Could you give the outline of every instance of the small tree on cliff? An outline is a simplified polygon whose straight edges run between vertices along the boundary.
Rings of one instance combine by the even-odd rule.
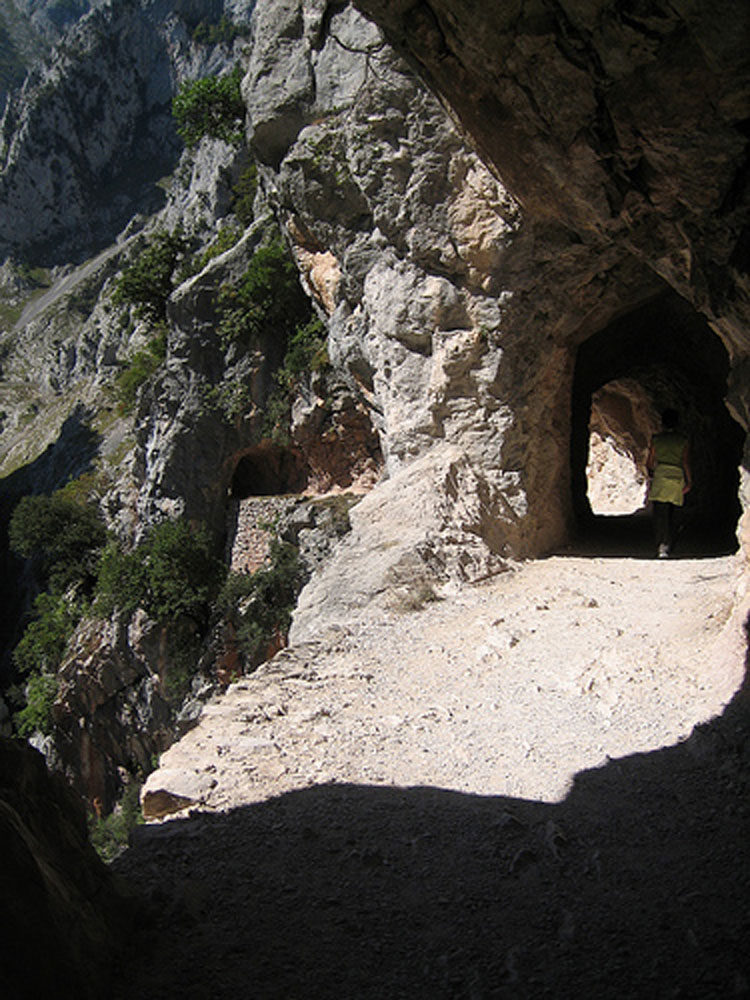
[[[175,286],[175,275],[181,262],[185,260],[190,250],[190,243],[179,227],[171,233],[162,230],[156,233],[134,262],[125,268],[117,283],[113,298],[114,303],[127,306],[133,304],[137,316],[155,323],[165,322],[167,301]]]
[[[211,76],[182,85],[172,103],[172,112],[176,120],[177,132],[189,148],[197,145],[203,137],[220,139],[233,144],[239,144],[243,139],[242,127],[245,116],[245,109],[240,90],[242,71],[238,64],[231,73],[221,77]]]

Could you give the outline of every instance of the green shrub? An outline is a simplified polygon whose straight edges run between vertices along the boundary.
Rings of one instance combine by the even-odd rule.
[[[245,25],[237,25],[223,14],[217,23],[213,23],[203,20],[196,26],[192,33],[192,38],[196,43],[211,45],[222,43],[230,43],[239,37],[248,37],[251,29]]]
[[[291,390],[299,383],[300,378],[312,372],[321,370],[329,364],[326,348],[326,329],[319,317],[313,317],[306,324],[298,326],[289,338],[283,362],[276,376],[277,382],[285,388]]]
[[[209,536],[204,528],[192,529],[184,519],[165,521],[153,528],[139,545],[130,553],[122,552],[114,542],[108,545],[102,557],[97,587],[97,609],[105,613],[117,608],[129,615],[140,606],[155,620],[163,622],[183,616],[190,618],[201,628],[206,626],[210,606],[223,581],[225,570],[222,562],[214,557]]]
[[[241,230],[234,226],[227,225],[220,228],[215,238],[209,245],[203,253],[197,257],[191,269],[196,274],[200,272],[209,262],[236,244],[242,235]]]
[[[36,599],[34,607],[36,617],[26,628],[22,637],[12,653],[15,666],[23,673],[39,672],[52,673],[56,670],[63,658],[68,641],[81,617],[80,607],[63,596],[43,592]]]
[[[314,317],[306,323],[297,327],[288,339],[286,352],[281,365],[274,377],[276,385],[266,403],[263,429],[265,434],[280,444],[288,442],[288,429],[294,392],[303,378],[314,372],[323,370],[329,364],[326,346],[326,328],[319,318]]]
[[[52,709],[58,690],[58,679],[54,674],[42,673],[32,675],[27,683],[25,697],[28,704],[15,715],[16,728],[21,736],[28,736],[37,731],[47,734],[51,732],[53,723],[52,714]]]
[[[284,343],[297,326],[306,322],[310,315],[310,304],[300,284],[296,265],[280,242],[274,242],[257,249],[237,287],[223,287],[219,300],[222,316],[219,326],[219,336],[226,347],[237,340],[246,344],[266,330],[274,331],[280,343]]]
[[[163,363],[166,357],[167,336],[165,328],[161,328],[155,337],[150,340],[145,349],[139,350],[128,360],[115,377],[115,394],[122,414],[128,414],[134,410],[139,390]]]
[[[133,263],[126,267],[116,285],[112,300],[119,305],[133,305],[137,316],[155,323],[166,320],[166,303],[176,284],[175,276],[178,272],[179,266],[189,256],[190,242],[179,228],[171,233],[162,230],[155,234]]]
[[[22,498],[13,511],[9,525],[9,540],[11,549],[22,557],[39,559],[52,592],[59,593],[72,586],[87,586],[94,581],[99,552],[106,540],[106,532],[97,507],[68,500],[56,493],[51,496],[29,496]]]
[[[221,582],[224,574],[223,564],[213,556],[209,536],[204,528],[192,530],[184,519],[164,522],[153,530],[145,542],[149,584],[148,609],[157,620],[173,618],[183,614],[202,622]]]
[[[227,421],[231,421],[248,410],[252,404],[252,393],[251,388],[247,383],[235,381],[221,383],[205,390],[204,399],[209,406],[221,412]]]
[[[112,861],[127,847],[131,831],[143,821],[139,798],[141,783],[133,781],[127,785],[121,800],[110,815],[97,817],[92,815],[89,820],[90,841],[100,856],[106,863]]]
[[[235,625],[238,643],[249,663],[255,665],[262,661],[264,652],[277,634],[287,634],[297,597],[306,579],[306,573],[296,548],[290,544],[275,540],[272,545],[268,564],[253,574],[230,574],[217,600],[217,610]]]
[[[292,400],[289,392],[277,384],[270,393],[267,399],[263,414],[262,429],[263,435],[269,438],[279,446],[286,447],[291,443],[290,425]]]
[[[242,71],[240,66],[236,66],[232,72],[222,77],[212,76],[183,84],[172,101],[172,110],[178,133],[188,147],[195,147],[203,137],[217,138],[238,145],[242,140],[245,109],[240,90]]]
[[[96,589],[95,612],[108,618],[117,609],[129,618],[141,606],[145,604],[148,587],[146,562],[138,551],[124,552],[115,539],[110,539],[101,556]]]
[[[258,182],[256,165],[253,161],[240,175],[233,188],[233,197],[231,209],[241,224],[246,228],[252,223],[254,216],[254,204]]]
[[[64,500],[75,504],[80,507],[91,503],[90,498],[100,496],[103,490],[104,477],[99,470],[90,470],[83,473],[76,478],[71,480],[55,492],[56,496]]]

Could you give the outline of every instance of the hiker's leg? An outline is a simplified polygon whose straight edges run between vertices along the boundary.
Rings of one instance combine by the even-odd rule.
[[[669,519],[669,503],[658,501],[653,501],[653,521],[655,542],[658,547],[663,546],[668,546]]]
[[[679,514],[680,510],[676,505],[670,503],[668,513],[667,544],[670,550],[673,548],[677,532]]]

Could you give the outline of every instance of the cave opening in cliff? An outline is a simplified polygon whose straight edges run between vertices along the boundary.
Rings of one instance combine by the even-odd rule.
[[[725,406],[729,359],[725,348],[706,320],[675,293],[665,292],[616,319],[581,344],[576,357],[572,399],[571,456],[572,504],[580,538],[620,538],[624,545],[650,552],[652,528],[647,501],[646,459],[650,437],[660,429],[660,415],[668,406],[679,411],[681,427],[689,438],[694,483],[680,514],[680,534],[676,554],[707,554],[736,551],[736,528],[741,509],[738,494],[744,433]]]
[[[296,450],[265,441],[246,452],[238,461],[231,481],[230,494],[234,499],[245,499],[252,496],[276,496],[300,493],[306,488],[308,477],[308,469],[303,457]]]

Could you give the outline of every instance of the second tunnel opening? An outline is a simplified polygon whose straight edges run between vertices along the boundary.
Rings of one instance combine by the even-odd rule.
[[[660,414],[669,407],[680,414],[680,425],[690,442],[693,485],[680,512],[677,555],[720,554],[737,550],[736,527],[741,510],[738,495],[744,433],[725,406],[729,360],[726,350],[703,316],[673,292],[666,291],[610,323],[581,344],[576,359],[572,399],[571,466],[572,501],[579,538],[609,540],[644,554],[650,550],[652,537],[647,496],[646,458],[651,437],[661,429]]]

